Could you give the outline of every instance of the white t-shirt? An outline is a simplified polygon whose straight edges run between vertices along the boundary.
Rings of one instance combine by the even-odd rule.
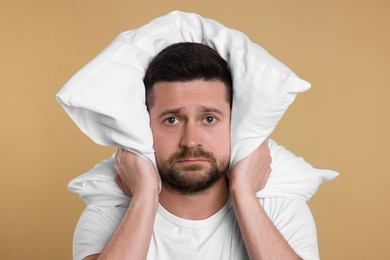
[[[222,209],[212,216],[204,220],[188,220],[177,217],[166,210],[159,204],[147,259],[161,259],[178,260],[189,259],[214,260],[221,259],[225,260],[230,259],[234,260],[249,259],[232,206],[229,199]],[[297,196],[289,196],[291,197],[258,199],[272,221],[294,250],[302,259],[319,259],[317,241],[316,229],[313,217],[304,199]],[[127,207],[108,207],[88,205],[82,214],[75,231],[73,246],[74,259],[78,260],[92,254],[100,253],[108,242],[127,211]]]

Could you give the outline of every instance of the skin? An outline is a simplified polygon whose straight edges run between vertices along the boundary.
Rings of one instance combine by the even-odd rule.
[[[194,195],[185,195],[172,189],[165,184],[159,193],[158,180],[153,166],[146,160],[122,149],[119,149],[116,158],[115,170],[118,174],[116,180],[124,193],[132,197],[132,202],[122,222],[102,253],[90,256],[84,259],[145,259],[150,243],[158,203],[173,214],[179,217],[194,220],[208,218],[222,208],[226,201],[231,198],[234,211],[249,255],[251,259],[300,259],[295,253],[267,216],[256,197],[256,192],[263,188],[271,171],[270,167],[271,159],[267,141],[250,155],[237,163],[229,173],[230,177],[228,183],[224,177],[219,179],[212,187],[205,191]],[[197,80],[188,82],[157,82],[153,89],[154,103],[149,109],[157,162],[159,166],[164,165],[170,156],[179,150],[200,148],[212,153],[219,163],[230,157],[230,106],[225,97],[225,85],[219,81],[207,81]],[[177,163],[178,167],[183,169],[189,166],[198,165],[197,170],[183,172],[183,177],[195,181],[205,175],[211,164],[201,158],[188,158]]]
[[[168,159],[170,155],[181,149],[192,149],[199,148],[212,153],[218,162],[225,161],[230,157],[230,104],[224,99],[225,85],[219,81],[202,81],[198,80],[189,82],[160,82],[156,83],[153,90],[155,95],[154,105],[149,110],[155,148],[157,164],[162,165]],[[221,178],[211,189],[202,194],[195,196],[184,196],[167,188],[163,185],[160,197],[161,205],[176,216],[189,219],[204,219],[218,211],[225,203],[228,198],[228,192],[225,179]],[[207,173],[209,163],[198,158],[191,158],[178,164],[183,167],[189,165],[200,165],[205,169],[197,172],[187,172],[187,174],[196,179]],[[199,208],[205,209],[199,212]]]

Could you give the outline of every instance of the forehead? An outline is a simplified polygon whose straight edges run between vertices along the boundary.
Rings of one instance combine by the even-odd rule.
[[[208,106],[212,107],[214,106],[220,109],[230,109],[229,103],[226,99],[226,87],[224,83],[218,80],[207,81],[203,80],[192,80],[194,81],[182,82],[156,82],[153,86],[152,94],[153,104],[149,110],[157,110],[189,106]]]

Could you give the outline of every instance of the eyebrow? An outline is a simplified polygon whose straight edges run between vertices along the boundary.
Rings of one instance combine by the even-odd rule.
[[[158,118],[161,118],[167,116],[165,115],[174,114],[179,114],[182,109],[181,107],[177,108],[169,109],[162,111],[162,112],[158,114]]]
[[[199,110],[204,113],[216,113],[220,115],[222,117],[224,117],[224,115],[223,111],[214,107],[202,106],[204,105],[201,105]],[[171,114],[180,114],[181,110],[182,112],[183,107],[178,107],[180,108],[167,109],[158,114],[158,118],[161,118]]]
[[[223,117],[224,117],[224,115],[223,111],[214,107],[201,106],[200,110],[205,113],[210,113],[208,112],[216,113]]]

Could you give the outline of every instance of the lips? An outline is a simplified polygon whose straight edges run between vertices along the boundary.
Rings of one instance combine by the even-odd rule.
[[[181,163],[189,163],[187,164],[196,163],[210,162],[206,159],[202,158],[189,158],[187,159],[179,159],[178,162]]]

